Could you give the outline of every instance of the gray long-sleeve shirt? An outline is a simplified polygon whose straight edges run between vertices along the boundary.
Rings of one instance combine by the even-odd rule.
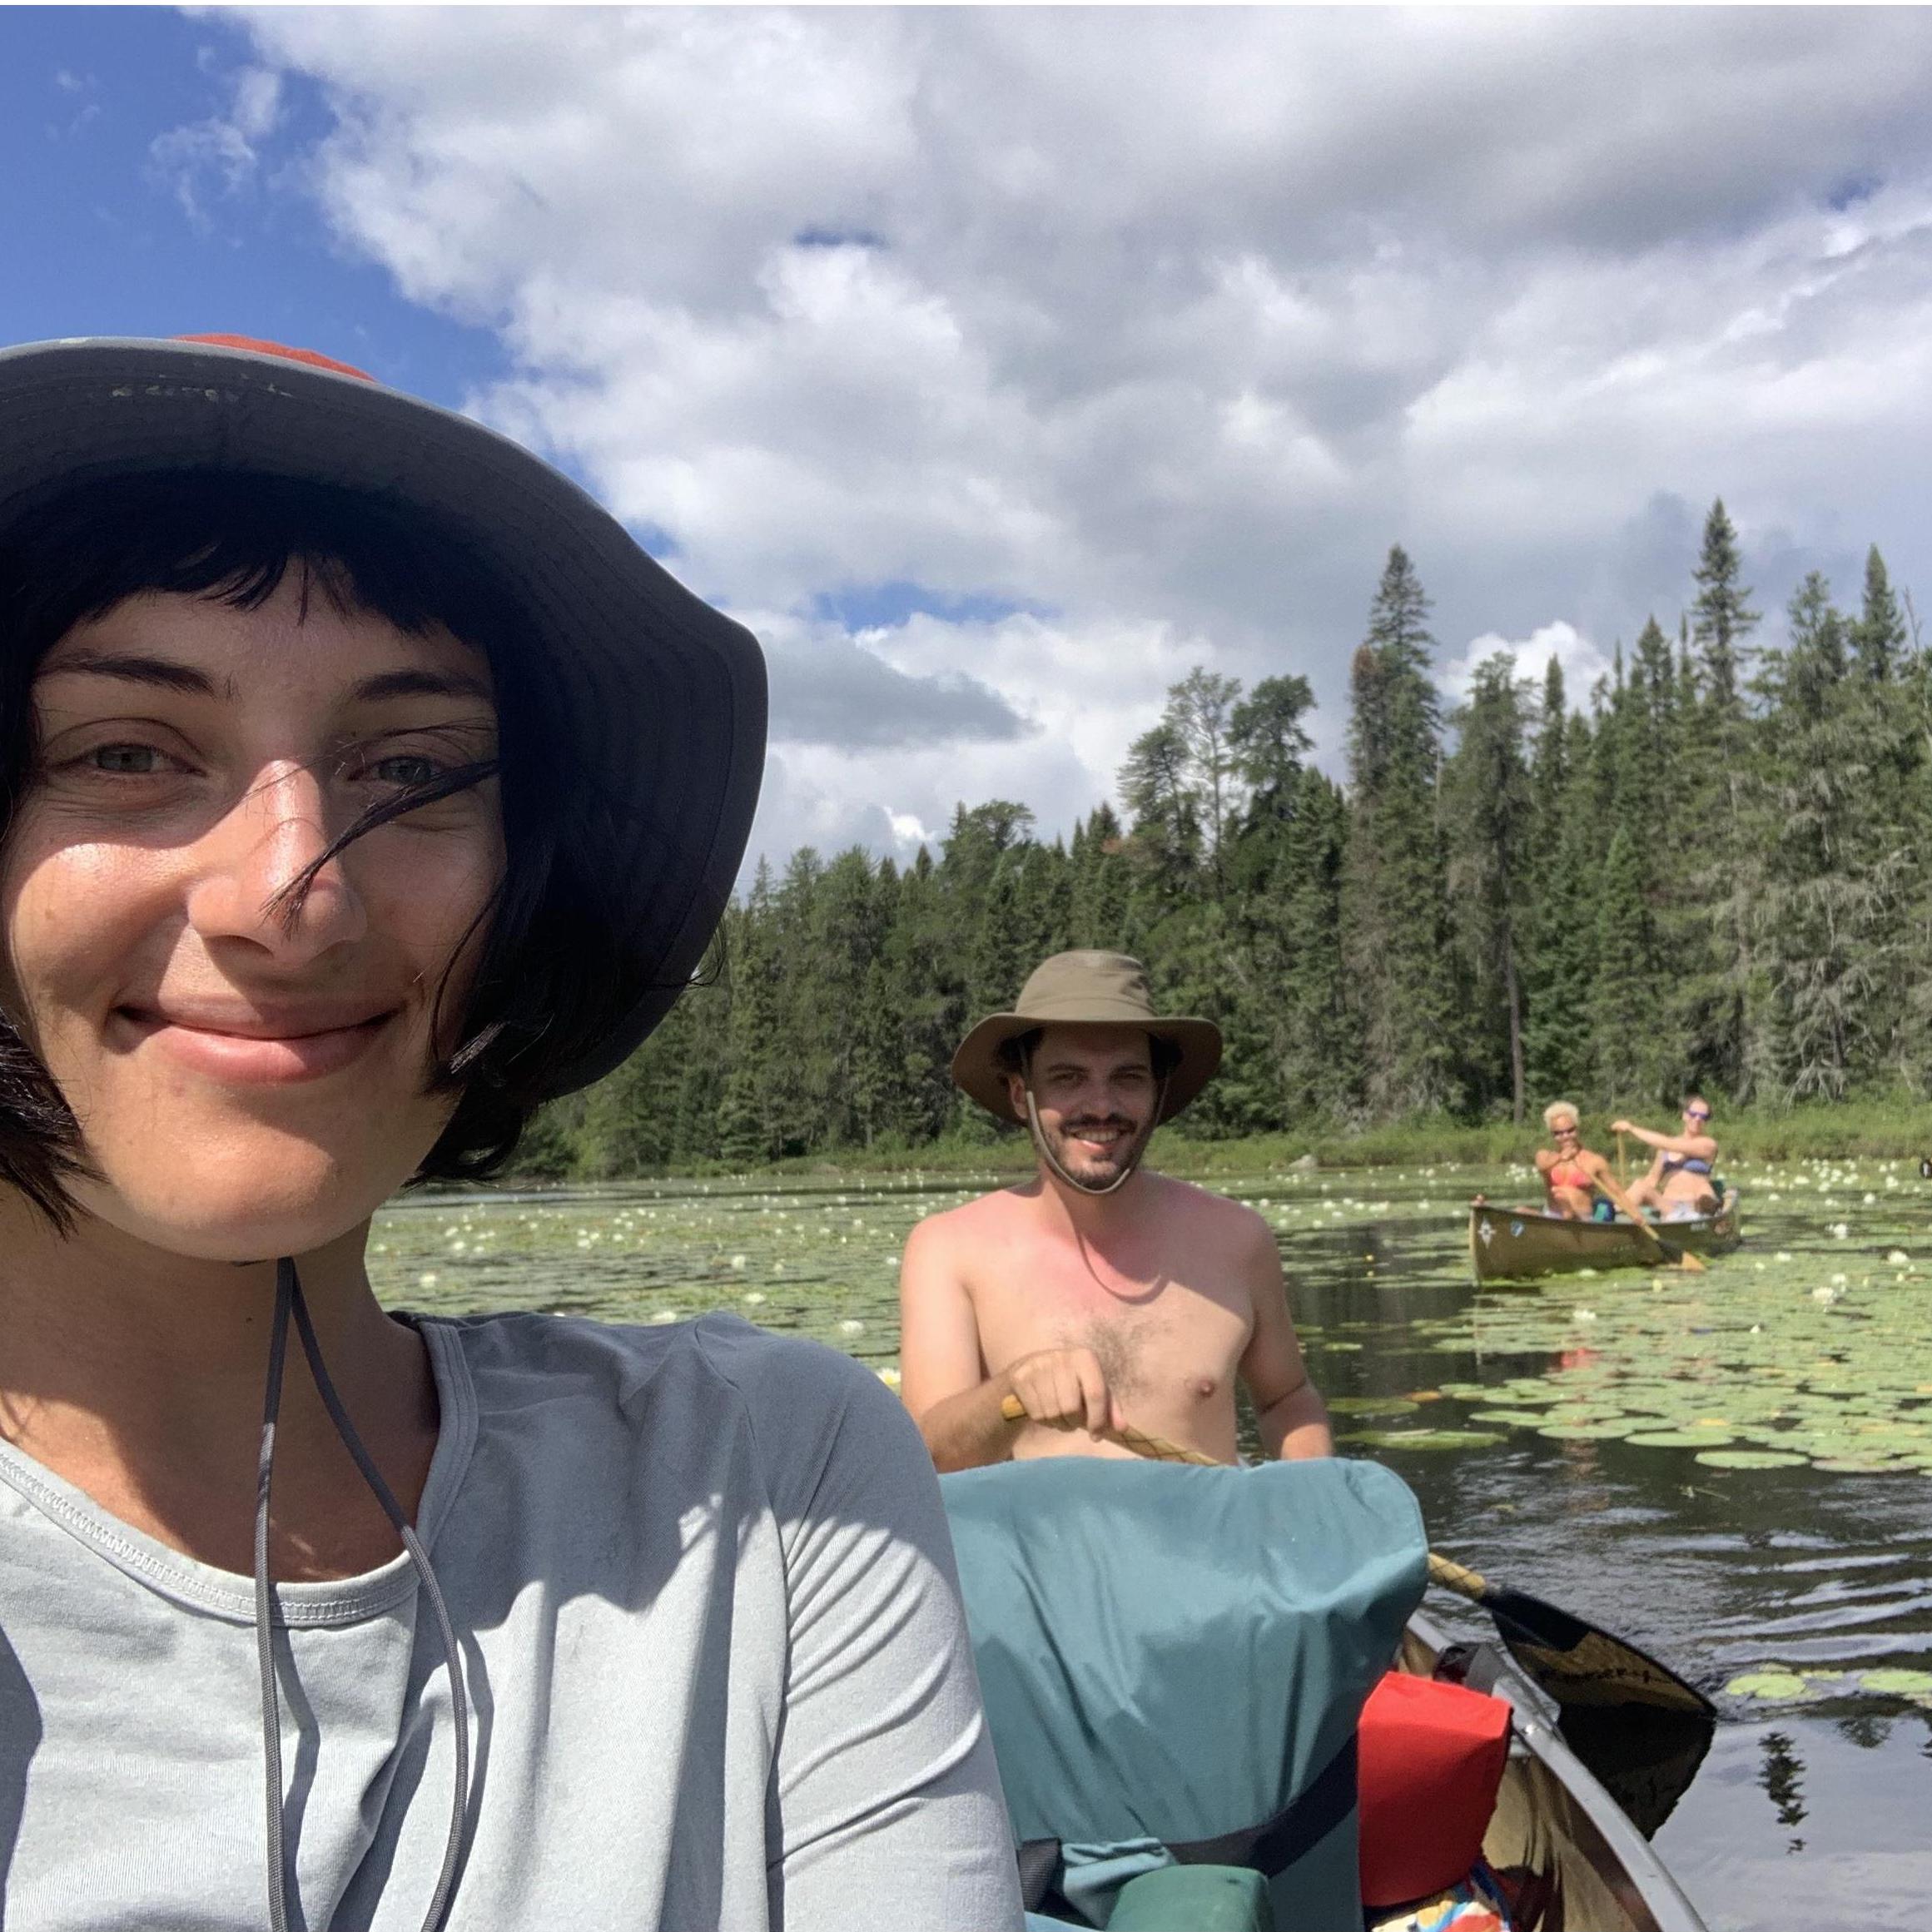
[[[916,1429],[877,1378],[832,1351],[771,1337],[729,1317],[642,1330],[531,1314],[422,1322],[440,1401],[440,1431],[418,1519],[465,1651],[475,1762],[468,1856],[448,1924],[454,1932],[1005,1932],[1020,1924],[1012,1855],[934,1478]],[[261,1730],[249,1581],[185,1557],[102,1513],[79,1491],[0,1444],[0,1922],[7,1932],[71,1932],[112,1925],[257,1932],[266,1919]],[[286,1807],[305,1932],[417,1932],[433,1890],[449,1815],[453,1726],[443,1655],[411,1570],[402,1557],[365,1577],[281,1587]]]

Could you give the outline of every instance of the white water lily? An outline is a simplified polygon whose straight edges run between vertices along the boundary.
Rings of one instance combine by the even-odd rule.
[[[1595,1311],[1584,1308],[1578,1308],[1573,1311],[1572,1321],[1580,1324],[1593,1324],[1598,1321],[1599,1316]]]
[[[1886,1259],[1888,1264],[1896,1267],[1904,1267],[1909,1264],[1910,1258],[1905,1251],[1895,1249],[1888,1253]]]
[[[865,1329],[864,1322],[857,1319],[848,1318],[841,1321],[838,1325],[840,1333],[848,1335],[855,1335],[863,1333]]]
[[[745,1304],[752,1305],[760,1305],[765,1303],[767,1298],[762,1291],[751,1291],[745,1294],[742,1299]]]
[[[436,1284],[439,1276],[434,1272],[425,1272],[418,1276],[418,1286],[424,1288],[430,1288]]]
[[[730,1267],[735,1271],[743,1271],[747,1264],[747,1256],[743,1254],[735,1254],[730,1259]]]
[[[1842,1222],[1831,1224],[1830,1231],[1834,1239],[1847,1239],[1850,1232],[1848,1224]]]

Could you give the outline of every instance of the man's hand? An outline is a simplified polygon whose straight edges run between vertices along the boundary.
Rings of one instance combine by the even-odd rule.
[[[1616,1134],[1628,1134],[1639,1133],[1642,1130],[1629,1121],[1625,1120],[1617,1120],[1612,1124],[1612,1133]]]
[[[1089,1348],[1070,1348],[1040,1351],[1016,1360],[1006,1369],[1005,1379],[1025,1409],[1027,1420],[1066,1431],[1084,1428],[1097,1439],[1106,1431],[1121,1427],[1098,1356]]]

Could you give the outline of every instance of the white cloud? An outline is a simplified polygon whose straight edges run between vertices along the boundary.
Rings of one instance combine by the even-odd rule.
[[[210,198],[234,197],[252,184],[260,165],[261,145],[276,132],[281,117],[283,77],[273,67],[246,66],[231,77],[230,112],[169,131],[151,143],[149,157],[151,171],[171,187],[191,223],[204,230],[210,222]]]
[[[1612,673],[1612,662],[1596,644],[1566,620],[1559,619],[1537,628],[1527,638],[1510,639],[1492,632],[1473,639],[1461,655],[1440,667],[1436,680],[1451,704],[1459,704],[1468,698],[1478,667],[1499,653],[1512,659],[1517,679],[1532,683],[1539,693],[1552,658],[1560,665],[1567,703],[1572,711],[1585,709],[1592,686]]]
[[[1932,22],[1920,10],[365,10],[253,12],[257,67],[318,80],[336,120],[305,172],[343,242],[386,266],[410,297],[499,330],[515,371],[470,406],[581,469],[623,516],[667,534],[693,589],[765,623],[785,703],[761,838],[862,837],[893,850],[895,816],[933,827],[990,787],[1032,802],[1050,830],[1091,806],[1167,684],[1199,658],[1245,678],[1301,670],[1323,701],[1312,728],[1331,762],[1342,740],[1347,663],[1388,544],[1402,541],[1435,599],[1438,633],[1585,668],[1654,612],[1674,630],[1704,507],[1722,493],[1741,530],[1761,606],[1774,611],[1805,569],[1826,568],[1848,595],[1870,539],[1909,584],[1929,565],[1920,477],[1932,421]],[[273,93],[183,137],[186,178],[220,186],[252,168],[277,109]],[[882,586],[912,586],[906,622],[827,619]]]

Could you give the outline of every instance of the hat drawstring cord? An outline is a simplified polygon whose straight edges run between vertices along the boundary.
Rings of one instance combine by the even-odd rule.
[[[1112,1180],[1100,1186],[1080,1180],[1064,1166],[1048,1144],[1040,1120],[1033,1089],[1031,1048],[1022,1046],[1022,1074],[1029,1127],[1036,1150],[1056,1178],[1067,1185],[1092,1199],[1109,1197],[1124,1185],[1136,1172],[1165,1110],[1170,1073],[1162,1073],[1157,1087],[1155,1104],[1145,1128],[1141,1131],[1129,1161]]]
[[[440,1932],[459,1873],[469,1795],[469,1713],[460,1650],[444,1597],[426,1552],[350,1421],[326,1368],[292,1258],[279,1260],[258,1463],[254,1543],[255,1622],[261,1700],[266,1785],[268,1900],[271,1932],[287,1932],[291,1924],[288,1859],[284,1835],[280,1697],[274,1660],[275,1597],[269,1568],[271,1483],[289,1328],[291,1318],[324,1407],[372,1494],[395,1528],[420,1579],[446,1657],[454,1721],[454,1790],[442,1864],[423,1932]]]

